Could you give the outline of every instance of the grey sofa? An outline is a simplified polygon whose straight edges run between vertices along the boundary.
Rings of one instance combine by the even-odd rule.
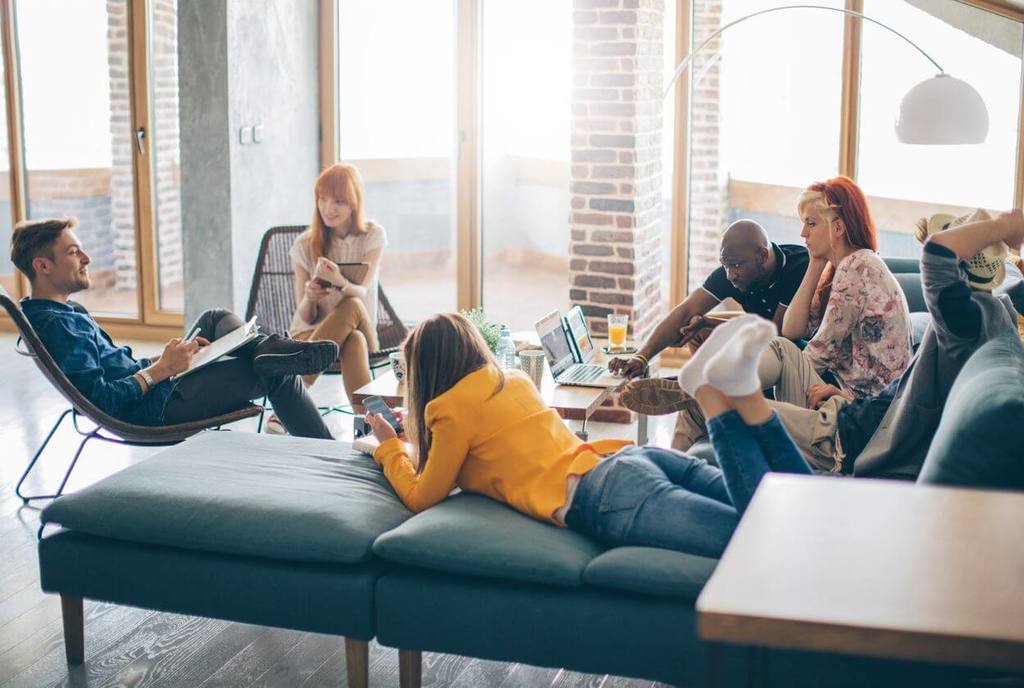
[[[402,685],[417,685],[420,651],[432,651],[693,685],[706,682],[712,668],[718,685],[745,685],[754,655],[746,648],[724,648],[710,663],[707,648],[696,635],[694,602],[717,561],[670,551],[628,547],[607,550],[575,533],[539,523],[487,498],[462,493],[415,517],[402,507],[373,461],[343,443],[235,433],[205,433],[52,504],[41,515],[46,529],[38,545],[42,588],[62,596],[68,661],[84,661],[82,599],[345,636],[349,687],[367,685],[367,639],[402,650]],[[1024,348],[1010,334],[979,349],[952,392],[924,474],[939,483],[999,485],[993,461],[1019,467],[1019,454],[1009,434],[986,450],[966,453],[958,438],[984,436],[994,426],[1024,427]],[[772,650],[770,680],[786,686],[943,685],[964,676],[947,668],[854,657]],[[983,465],[975,472],[960,470],[971,459]]]

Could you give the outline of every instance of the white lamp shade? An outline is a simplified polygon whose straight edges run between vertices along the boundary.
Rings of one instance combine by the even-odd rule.
[[[968,83],[945,74],[940,74],[916,84],[902,99],[896,118],[895,127],[897,138],[901,143],[928,145],[979,144],[985,141],[989,127],[989,116],[983,100],[978,92]]]

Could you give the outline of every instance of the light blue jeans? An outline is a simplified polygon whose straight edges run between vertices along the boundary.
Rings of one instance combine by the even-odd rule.
[[[762,425],[747,426],[734,410],[708,420],[709,435],[721,468],[674,450],[650,446],[628,447],[606,458],[580,480],[566,519],[567,526],[611,546],[648,546],[675,550],[715,558],[721,555],[763,476],[770,471],[805,474],[812,472],[776,415]]]

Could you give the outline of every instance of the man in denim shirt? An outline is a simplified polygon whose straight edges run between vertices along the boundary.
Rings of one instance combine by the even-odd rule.
[[[12,236],[12,262],[31,280],[32,296],[22,299],[22,310],[61,369],[78,390],[105,413],[125,421],[145,425],[184,423],[228,412],[267,395],[284,425],[294,435],[328,439],[332,437],[298,375],[320,373],[337,358],[337,346],[332,342],[300,342],[274,336],[257,338],[229,356],[175,381],[172,377],[188,369],[193,354],[201,347],[245,324],[237,315],[225,310],[205,311],[195,323],[202,335],[189,342],[173,338],[157,358],[134,358],[129,347],[117,347],[83,306],[68,299],[72,294],[90,288],[89,259],[74,231],[75,219],[29,221],[17,225]]]

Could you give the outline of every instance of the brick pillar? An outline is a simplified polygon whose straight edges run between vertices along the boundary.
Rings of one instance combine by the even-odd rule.
[[[136,288],[134,214],[133,169],[132,147],[134,143],[131,121],[128,51],[128,27],[127,4],[121,0],[107,0],[108,30],[107,34],[110,99],[111,167],[111,206],[114,264],[117,288],[131,290]]]
[[[155,186],[157,209],[157,236],[159,255],[159,277],[161,286],[167,288],[182,284],[182,241],[180,191],[179,98],[178,77],[177,0],[155,0],[152,5],[151,36],[151,64],[153,100],[152,114],[155,144],[153,149],[156,157]]]
[[[632,339],[643,340],[661,317],[660,278],[661,255],[658,232],[661,186],[662,68],[664,0],[574,0],[574,29],[571,145],[570,300],[582,307],[595,334],[607,333],[605,315],[614,312],[629,314]]]
[[[702,80],[695,84],[691,100],[691,142],[689,252],[688,286],[690,291],[700,286],[709,273],[718,266],[719,239],[728,219],[728,181],[720,171],[720,88],[721,62],[716,60],[712,66],[707,65],[721,50],[721,37],[717,37],[695,60],[690,69],[693,75],[703,74]],[[695,0],[693,5],[694,25],[694,45],[700,45],[707,37],[721,26],[722,0]]]

